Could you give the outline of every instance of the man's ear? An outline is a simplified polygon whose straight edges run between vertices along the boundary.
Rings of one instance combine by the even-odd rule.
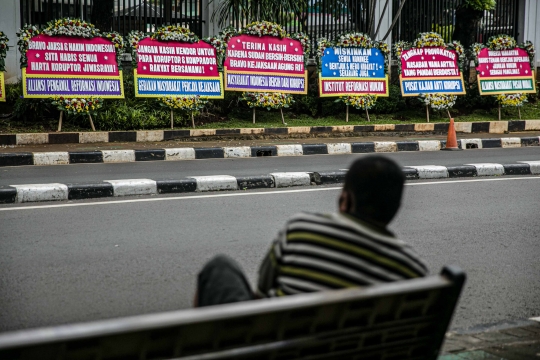
[[[352,199],[350,194],[346,190],[342,190],[339,200],[339,211],[342,213],[350,213],[352,209]]]

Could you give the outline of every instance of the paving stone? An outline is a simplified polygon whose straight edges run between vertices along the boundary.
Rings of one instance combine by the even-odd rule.
[[[535,325],[532,325],[521,327],[521,329],[532,332],[540,336],[540,323],[539,325],[533,324]]]
[[[501,330],[503,333],[515,336],[521,339],[522,340],[531,339],[538,339],[540,342],[540,336],[535,333],[531,331],[526,330],[522,328],[510,328],[512,329]]]
[[[463,359],[476,360],[507,360],[506,358],[502,357],[499,355],[494,355],[483,350],[476,350],[478,351],[473,351],[459,354]]]
[[[540,343],[523,343],[513,346],[505,346],[489,348],[484,350],[500,359],[513,360],[536,359],[540,359]]]
[[[478,334],[474,334],[473,337],[474,337],[491,342],[495,342],[499,343],[506,342],[510,342],[519,340],[519,338],[515,336],[507,334],[502,333],[497,331],[492,331],[494,332],[487,332]]]
[[[452,353],[466,350],[467,348],[466,344],[463,343],[452,339],[446,339],[443,345],[443,349],[442,352],[445,353]]]

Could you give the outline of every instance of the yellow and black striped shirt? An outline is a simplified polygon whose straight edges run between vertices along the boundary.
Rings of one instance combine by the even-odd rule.
[[[376,229],[349,215],[343,214],[328,214],[300,213],[291,218],[275,240],[259,271],[258,294],[264,297],[278,296],[349,287],[364,286],[425,276],[428,272],[426,265],[409,245],[395,238],[392,234]]]

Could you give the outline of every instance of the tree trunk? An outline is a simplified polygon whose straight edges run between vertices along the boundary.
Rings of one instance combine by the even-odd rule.
[[[93,0],[93,3],[91,15],[91,21],[95,26],[98,29],[102,31],[112,31],[112,18],[114,2],[109,0]]]
[[[472,9],[466,6],[461,5],[456,8],[456,23],[452,39],[460,42],[465,49],[469,49],[476,41],[476,33],[485,11]],[[466,84],[469,84],[470,78],[470,62],[468,58],[465,64],[463,71],[464,79]],[[482,39],[484,43],[488,39]]]

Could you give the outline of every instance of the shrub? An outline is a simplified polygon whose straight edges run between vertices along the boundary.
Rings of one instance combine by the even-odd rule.
[[[389,97],[378,97],[376,103],[372,110],[373,113],[383,114],[387,114],[392,113],[406,109],[406,103],[405,99],[401,95],[401,90],[399,86],[395,85],[389,85]]]

